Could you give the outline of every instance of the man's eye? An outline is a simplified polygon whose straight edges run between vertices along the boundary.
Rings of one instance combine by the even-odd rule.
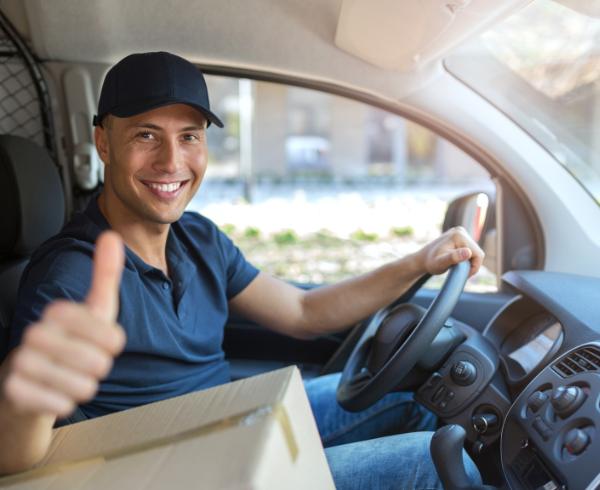
[[[193,134],[184,134],[183,136],[183,140],[187,142],[194,142],[199,141],[199,137],[197,135]]]
[[[152,140],[154,139],[154,135],[150,132],[146,131],[142,131],[137,134],[137,137],[143,140]]]

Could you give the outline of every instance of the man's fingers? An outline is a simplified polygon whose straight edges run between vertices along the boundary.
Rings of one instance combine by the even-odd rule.
[[[9,363],[10,367],[3,384],[4,396],[18,411],[59,416],[66,416],[74,409],[76,404],[89,400],[97,393],[99,380],[108,374],[115,356],[123,349],[125,342],[124,332],[115,321],[118,313],[119,287],[124,264],[124,245],[115,232],[105,232],[98,239],[95,252],[91,287],[84,305],[60,300],[52,303],[45,308],[40,322],[29,327],[25,333],[21,346],[14,350]]]
[[[481,248],[473,239],[463,227],[457,227],[449,231],[452,233],[452,238],[457,250],[461,251],[461,254],[468,254],[471,264],[469,275],[470,276],[474,275],[482,265],[485,254]],[[463,258],[451,264],[457,263],[465,259]]]
[[[58,301],[46,307],[42,319],[45,328],[60,330],[66,336],[78,338],[106,351],[113,356],[121,352],[125,344],[125,336],[123,330],[115,323],[105,320],[90,312],[86,306],[62,301]]]
[[[460,248],[451,250],[436,257],[435,262],[436,263],[435,267],[436,273],[441,273],[446,271],[450,267],[471,257],[471,251],[467,248]]]
[[[469,274],[469,276],[473,276],[480,268],[483,262],[483,256],[484,258],[483,251],[481,254],[475,253],[472,255],[471,260],[471,266]]]
[[[18,411],[22,412],[41,413],[63,417],[68,415],[74,410],[75,406],[74,402],[66,397],[47,388],[39,385],[29,380],[18,373],[11,373],[6,379],[4,386],[4,395]]]
[[[102,347],[78,337],[66,333],[50,324],[51,325],[33,325],[26,330],[24,337],[24,344],[44,354],[51,360],[62,364],[68,368],[74,369],[84,374],[100,379],[106,376],[112,366],[113,355]]]
[[[94,262],[91,287],[85,302],[97,316],[106,320],[114,321],[118,313],[118,309],[119,287],[124,264],[124,247],[121,239],[115,232],[109,231],[101,234],[97,241],[94,256]]]
[[[16,354],[12,360],[14,372],[27,380],[68,399],[77,402],[82,402],[90,400],[95,394],[99,383],[92,377],[78,372],[51,361],[47,357],[33,349],[26,347],[22,347]]]

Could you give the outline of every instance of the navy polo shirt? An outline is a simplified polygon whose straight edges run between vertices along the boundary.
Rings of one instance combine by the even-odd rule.
[[[124,351],[115,361],[112,371],[101,383],[96,398],[80,408],[87,417],[94,417],[210,387],[230,381],[229,366],[225,359],[222,345],[224,329],[228,316],[228,300],[243,290],[258,274],[258,270],[246,261],[237,247],[208,219],[196,213],[187,212],[170,228],[166,250],[170,277],[145,262],[130,249],[126,248],[126,262],[120,287],[120,306],[118,320],[126,331],[127,339]],[[93,198],[84,213],[77,214],[60,233],[42,245],[34,254],[24,273],[19,290],[19,297],[10,334],[11,347],[17,346],[26,327],[37,320],[46,304],[54,299],[63,298],[83,302],[91,283],[92,263],[94,244],[98,235],[110,227]]]

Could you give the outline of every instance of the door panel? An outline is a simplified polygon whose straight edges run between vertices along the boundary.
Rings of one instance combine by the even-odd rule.
[[[269,330],[239,317],[231,317],[225,331],[224,351],[231,364],[232,377],[236,379],[257,374],[288,365],[295,364],[299,366],[305,378],[316,376],[339,347],[350,330],[317,338],[313,340],[299,340]],[[496,313],[512,296],[504,293],[472,293],[464,292],[453,314],[456,319],[468,324],[480,331],[484,329],[488,322]],[[413,302],[427,308],[437,291],[423,288],[413,297]]]

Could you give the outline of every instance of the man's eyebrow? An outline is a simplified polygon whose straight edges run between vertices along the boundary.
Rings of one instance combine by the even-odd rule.
[[[187,126],[181,129],[180,132],[194,131],[206,129],[204,125],[190,125],[192,126]]]
[[[133,128],[140,128],[158,130],[163,130],[163,128],[155,124],[151,123],[137,123],[129,127]],[[191,125],[180,129],[179,132],[196,131],[205,129],[205,125]]]
[[[159,130],[161,130],[164,129],[159,126],[151,123],[138,123],[130,126],[130,128],[141,128]]]

